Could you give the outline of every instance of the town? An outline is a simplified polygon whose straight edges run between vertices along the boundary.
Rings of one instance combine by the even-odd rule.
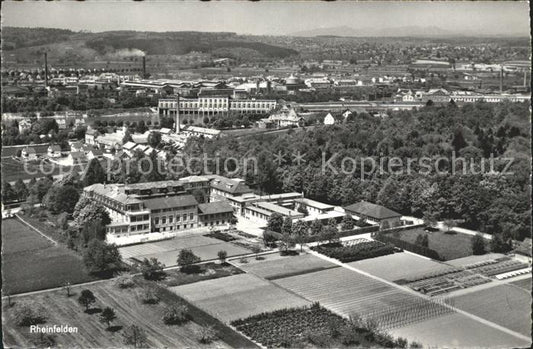
[[[75,30],[30,26],[21,19],[3,25],[2,98],[2,306],[4,347],[261,348],[365,348],[531,347],[531,331],[531,49],[528,34],[453,36],[428,25],[426,34],[410,27],[352,34],[350,27],[312,29],[273,35],[240,34],[226,31],[167,31]],[[343,4],[351,9],[383,5]],[[516,11],[516,19],[529,16]],[[243,20],[235,11],[230,18]]]

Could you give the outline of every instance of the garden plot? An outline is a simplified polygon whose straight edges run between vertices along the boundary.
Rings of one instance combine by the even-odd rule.
[[[228,257],[238,255],[250,253],[249,249],[216,239],[198,235],[198,236],[177,237],[173,239],[123,247],[119,248],[120,252],[124,259],[128,259],[141,260],[145,258],[156,258],[166,266],[172,266],[177,264],[176,260],[181,249],[190,249],[202,260],[218,259],[217,253],[222,250],[227,252]]]
[[[454,306],[475,315],[515,331],[529,336],[531,333],[531,295],[527,290],[509,285],[501,285],[489,288],[454,297],[450,299]]]
[[[271,280],[291,276],[337,267],[337,265],[326,261],[311,254],[305,253],[295,256],[282,256],[278,253],[260,256],[264,259],[247,258],[248,263],[245,263],[235,260],[231,262],[245,271],[259,276],[263,278]]]
[[[339,314],[346,316],[356,315],[375,320],[383,328],[392,328],[438,316],[452,311],[436,301],[430,301],[345,268],[335,268],[317,272],[275,280],[277,284],[313,302],[318,302],[325,307]]]
[[[391,255],[383,256],[366,260],[348,263],[351,266],[389,281],[393,281],[415,277],[418,275],[454,269],[448,265],[409,253],[403,253],[395,253]]]
[[[234,320],[244,318],[264,312],[268,312],[291,307],[309,306],[310,302],[279,287],[268,281],[263,280],[258,277],[248,274],[241,274],[218,279],[204,281],[186,285],[168,288],[173,292],[207,312],[223,321],[228,323]]]

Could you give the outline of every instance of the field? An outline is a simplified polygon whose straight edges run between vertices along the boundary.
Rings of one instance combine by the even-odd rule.
[[[428,234],[429,248],[435,250],[443,260],[450,260],[467,256],[472,255],[471,242],[471,236],[459,233],[455,234],[446,234],[441,231],[426,233],[423,228],[414,228],[416,229],[403,230],[399,232],[401,239],[411,243],[415,243],[416,239],[419,234]]]
[[[156,258],[161,262],[167,266],[172,266],[177,264],[176,260],[181,249],[190,249],[203,260],[218,259],[217,253],[221,250],[225,250],[229,257],[237,255],[246,254],[252,251],[239,246],[212,238],[198,235],[193,236],[179,237],[169,240],[147,243],[123,247],[119,248],[121,254],[124,260],[130,258],[140,260],[147,258]]]
[[[532,278],[530,277],[516,281],[510,283],[513,285],[517,287],[519,287],[530,292],[531,292],[532,288]]]
[[[500,285],[451,298],[455,307],[463,310],[515,331],[529,336],[531,332],[531,296],[529,291],[508,285]]]
[[[4,302],[4,342],[7,346],[30,347],[39,336],[29,333],[28,328],[16,326],[12,320],[12,309],[17,308],[17,303],[21,303],[33,301],[45,307],[48,318],[44,325],[65,324],[79,328],[79,334],[59,334],[54,337],[58,346],[70,348],[78,347],[87,348],[124,347],[122,340],[122,327],[134,324],[142,328],[146,334],[148,347],[201,347],[197,341],[194,333],[199,327],[193,314],[193,321],[180,326],[168,326],[163,323],[162,316],[165,306],[174,302],[162,297],[161,303],[153,305],[143,304],[135,294],[140,287],[129,289],[118,289],[110,280],[88,287],[98,299],[93,307],[95,311],[104,307],[109,306],[115,310],[117,318],[113,323],[113,331],[106,330],[106,325],[99,322],[99,314],[86,314],[76,300],[82,288],[76,287],[72,290],[75,294],[68,299],[63,291],[48,292],[14,299],[15,304],[13,308],[6,307]],[[232,347],[220,340],[210,345],[224,348]]]
[[[310,302],[283,289],[269,282],[252,275],[246,274],[241,274],[213,280],[209,280],[186,285],[168,288],[173,292],[207,312],[225,322],[229,322],[261,313],[292,307],[296,307],[309,305]]]
[[[348,263],[349,265],[368,273],[372,274],[389,281],[394,281],[412,277],[417,275],[451,269],[452,268],[444,264],[424,258],[408,253],[394,253],[394,254],[371,259]]]
[[[374,320],[383,328],[391,328],[441,315],[452,311],[437,302],[427,300],[356,272],[345,268],[336,268],[318,272],[275,280],[275,283],[313,302],[318,302],[325,307],[339,314],[346,316],[356,315]]]
[[[440,348],[458,348],[462,347],[473,348],[499,348],[522,347],[530,347],[530,342],[507,333],[488,326],[466,316],[458,313],[453,313],[438,318],[430,319],[403,327],[394,329],[389,332],[394,336],[399,336],[422,343],[425,347]]]
[[[233,260],[232,263],[247,272],[261,277],[270,280],[291,276],[313,272],[330,268],[337,267],[335,264],[330,263],[311,254],[306,254],[306,253],[295,256],[282,256],[278,253],[260,256],[265,259],[257,260],[254,258],[248,258],[248,263],[241,263],[237,260]]]
[[[2,220],[2,259],[3,291],[13,294],[61,286],[66,280],[73,284],[94,280],[86,271],[80,256],[62,246],[56,246],[17,219]]]

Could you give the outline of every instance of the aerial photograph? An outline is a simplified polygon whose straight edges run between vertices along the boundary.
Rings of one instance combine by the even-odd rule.
[[[1,252],[2,348],[165,348],[169,349],[290,348],[531,348],[532,270],[531,30],[529,1],[248,1],[240,0],[64,1],[1,1]]]

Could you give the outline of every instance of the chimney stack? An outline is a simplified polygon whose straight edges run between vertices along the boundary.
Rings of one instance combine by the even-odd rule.
[[[49,87],[48,86],[48,71],[47,58],[47,54],[45,51],[44,56],[45,72],[45,88]]]
[[[176,117],[175,124],[176,122],[175,128],[176,126],[176,132],[177,134],[180,133],[180,108],[179,106],[180,98],[179,94],[177,94],[176,101]]]
[[[142,58],[142,78],[145,79],[146,77],[146,58],[144,55]]]
[[[503,65],[500,69],[500,93],[504,92],[503,91]]]

